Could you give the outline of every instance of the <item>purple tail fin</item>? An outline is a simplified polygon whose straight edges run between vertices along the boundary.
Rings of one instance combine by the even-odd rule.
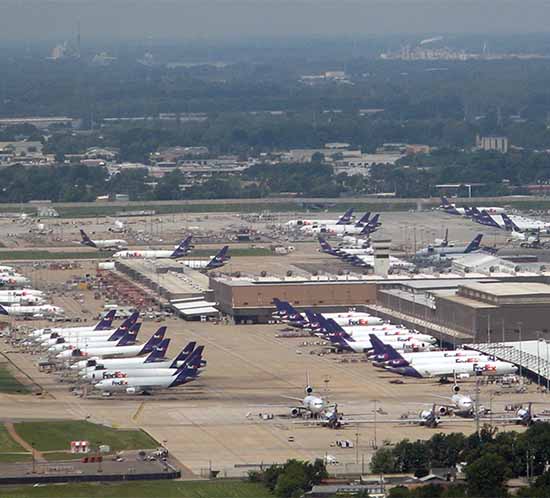
[[[369,338],[375,355],[383,355],[387,353],[386,349],[386,345],[374,334],[369,334]]]
[[[189,236],[182,240],[180,242],[178,246],[173,252],[170,256],[171,259],[175,259],[180,258],[186,255],[189,251],[192,238],[192,235],[189,235]]]
[[[357,221],[356,226],[362,226],[368,222],[371,213],[368,211]]]
[[[141,323],[137,323],[132,325],[129,330],[125,332],[118,342],[117,346],[124,346],[133,344],[141,327]]]
[[[196,378],[198,375],[200,367],[202,363],[202,354],[205,346],[199,346],[194,350],[184,364],[177,369],[174,380],[169,387],[174,387],[185,383]]]
[[[174,359],[171,365],[170,364],[170,368],[175,368],[179,362],[181,362],[186,361],[194,350],[196,346],[196,342],[194,341],[190,341]]]
[[[95,243],[91,240],[85,232],[84,230],[80,229],[81,238],[82,238],[81,242],[79,242],[83,245],[86,245],[90,247],[97,247]]]
[[[353,214],[354,208],[349,208],[340,218],[337,222],[336,224],[339,225],[351,223],[350,222]]]
[[[401,354],[397,352],[393,346],[389,344],[388,344],[386,345],[385,346],[385,351],[388,357],[388,360],[400,360],[405,361]]]
[[[96,325],[94,329],[94,330],[98,331],[103,330],[107,330],[111,328],[113,320],[114,320],[116,314],[116,310],[110,310]]]
[[[164,337],[167,327],[162,325],[150,338],[143,346],[139,354],[150,353],[155,346],[161,342]]]
[[[229,246],[224,246],[208,263],[206,266],[206,269],[211,269],[220,267],[224,265],[226,261],[230,259],[230,257],[228,254]]]
[[[170,343],[170,338],[166,338],[161,341],[157,346],[155,346],[147,358],[146,357],[145,363],[149,363],[161,360],[165,358],[166,352]]]

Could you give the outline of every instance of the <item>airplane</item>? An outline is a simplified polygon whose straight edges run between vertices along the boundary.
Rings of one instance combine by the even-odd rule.
[[[221,267],[231,258],[228,254],[229,246],[225,246],[215,255],[210,259],[180,259],[186,255],[188,246],[190,242],[190,237],[180,244],[174,251],[160,250],[136,251],[121,251],[114,254],[113,257],[126,259],[131,258],[160,258],[179,259],[182,264],[188,268],[200,270],[209,270]]]
[[[80,369],[80,375],[84,377],[88,380],[98,380],[114,376],[116,374],[122,374],[133,377],[143,376],[156,375],[161,371],[165,373],[169,369],[175,369],[180,366],[190,355],[195,350],[196,342],[189,342],[173,360],[166,360],[164,356],[168,347],[170,339],[163,339],[159,345],[153,349],[149,356],[145,357],[120,358],[106,359],[90,359],[84,362],[84,367]],[[202,361],[201,366],[205,365],[206,361]]]
[[[80,229],[81,239],[80,244],[95,248],[101,250],[118,250],[129,247],[127,241],[120,239],[100,239],[94,240],[90,239],[83,229]]]
[[[97,367],[104,368],[114,368],[127,366],[133,368],[141,367],[146,368],[150,362],[153,366],[166,360],[165,355],[170,343],[170,337],[162,340],[154,347],[148,355],[122,358],[110,358],[92,357],[84,360],[80,360],[72,364],[69,368],[72,370],[79,370],[79,375],[84,376],[89,372],[94,371]],[[191,352],[192,350],[186,352]]]
[[[306,376],[306,387],[304,388],[305,396],[304,398],[299,398],[286,396],[282,396],[288,399],[299,401],[302,404],[291,407],[291,416],[294,417],[302,416],[306,414],[311,417],[316,418],[320,416],[328,410],[326,409],[333,408],[321,397],[313,394],[313,388],[310,384],[309,379],[309,373]]]
[[[333,345],[339,349],[357,352],[367,352],[373,348],[372,344],[368,336],[358,336],[357,340],[331,320],[327,320],[328,324],[324,327],[328,333],[327,337]],[[432,347],[432,341],[425,341],[418,339],[417,340],[412,333],[408,336],[384,336],[385,343],[391,343],[394,348],[404,349],[409,348],[412,350],[424,350]]]
[[[503,214],[502,217],[505,229],[511,231],[523,232],[536,231],[541,231],[539,230],[548,231],[550,228],[550,223],[546,223],[541,221],[523,217]]]
[[[345,225],[351,223],[352,218],[353,214],[354,208],[350,208],[336,221],[331,220],[297,219],[288,221],[285,225],[288,227],[299,227],[311,225],[316,225],[325,223],[339,225]]]
[[[419,378],[430,378],[434,377],[445,378],[451,377],[462,379],[481,375],[486,376],[515,374],[517,371],[517,367],[510,363],[498,360],[486,359],[486,356],[481,354],[477,357],[455,358],[441,358],[416,364],[400,367],[386,367],[386,370],[392,372],[407,376]],[[386,349],[391,350],[393,345],[389,345]],[[396,350],[395,354],[400,355]]]
[[[224,246],[218,253],[209,260],[202,259],[200,260],[194,260],[190,259],[186,260],[179,260],[185,266],[192,269],[203,270],[209,270],[218,268],[224,266],[227,261],[232,258],[228,254],[229,246]]]
[[[28,285],[30,282],[28,278],[18,274],[0,273],[0,286],[4,286],[12,288],[20,286]]]
[[[347,234],[356,235],[368,235],[376,230],[382,224],[379,221],[379,214],[375,214],[371,220],[366,223],[359,222],[353,225],[340,225],[332,224],[334,225],[325,224],[301,227],[303,231],[312,234],[349,235]]]
[[[26,288],[24,289],[1,290],[0,291],[0,297],[5,296],[15,296],[19,297],[32,296],[44,296],[45,292],[39,290]]]
[[[460,394],[460,386],[455,383],[452,389],[453,395],[448,398],[442,397],[443,399],[447,399],[451,401],[451,404],[439,404],[438,411],[441,416],[452,414],[460,417],[473,418],[476,414],[475,403],[471,396]]]
[[[98,321],[96,325],[89,326],[73,327],[56,327],[41,329],[36,329],[29,334],[30,337],[38,338],[44,335],[49,335],[55,332],[59,333],[68,332],[100,331],[107,330],[111,328],[114,318],[116,314],[116,310],[111,310],[100,320]]]
[[[339,248],[358,248],[365,249],[370,247],[370,240],[367,236],[366,240],[365,238],[356,237],[347,235],[342,235],[341,240],[339,243]]]
[[[278,310],[271,315],[293,326],[310,330],[315,330],[320,328],[319,321],[315,314],[310,310],[306,310],[305,317],[293,307],[290,303],[274,298],[273,302]],[[334,319],[337,324],[344,326],[355,326],[380,325],[384,323],[382,319],[375,317],[363,312],[348,311],[346,312],[324,313],[321,315],[326,319],[330,318]]]
[[[78,348],[80,346],[94,348],[116,346],[123,342],[123,345],[131,345],[135,344],[141,325],[138,323],[131,326],[129,330],[124,328],[120,328],[108,336],[103,336],[99,337],[95,336],[89,336],[69,338],[68,339],[60,338],[52,345],[48,347],[48,353],[55,353],[70,349]]]
[[[384,323],[379,317],[371,317],[373,323],[353,324],[341,324],[335,319],[327,317],[322,314],[317,314],[308,310],[306,313],[309,322],[316,326],[315,330],[319,332],[323,335],[330,333],[329,331],[338,332],[344,331],[352,337],[356,339],[372,334],[379,335],[386,337],[403,336],[408,337],[412,335],[419,340],[424,340],[435,343],[435,339],[430,335],[414,332],[401,325],[396,325],[389,323]]]
[[[150,353],[155,346],[163,339],[167,328],[164,326],[158,329],[144,345],[125,345],[125,338],[129,341],[133,338],[127,335],[115,346],[93,347],[80,347],[63,351],[55,355],[59,359],[77,359],[93,357],[125,357],[138,356]]]
[[[177,370],[175,374],[171,374],[164,376],[142,377],[131,377],[108,379],[103,379],[93,386],[107,395],[118,392],[124,392],[127,394],[147,394],[155,390],[173,388],[184,384],[196,379],[199,374],[199,370],[202,360],[202,346],[199,346]]]
[[[507,423],[513,423],[518,425],[522,425],[528,427],[536,423],[542,422],[546,422],[550,421],[550,416],[542,415],[544,416],[537,415],[534,413],[532,408],[533,402],[529,402],[526,409],[523,405],[516,410],[515,416],[511,417],[503,416],[505,417],[497,417],[491,416],[492,421]]]
[[[136,323],[139,317],[139,312],[134,312],[115,329],[110,328],[106,329],[102,328],[98,329],[83,328],[79,330],[77,328],[57,329],[54,331],[43,335],[38,338],[37,342],[41,342],[42,346],[50,346],[60,342],[59,339],[66,341],[84,340],[88,338],[96,338],[106,339],[114,333],[126,332],[132,326]]]
[[[382,368],[389,367],[402,367],[433,360],[452,358],[454,359],[459,358],[475,357],[480,355],[477,351],[460,349],[449,351],[432,351],[407,353],[403,352],[397,353],[391,345],[385,344],[374,334],[370,337],[373,347],[373,351],[371,357],[374,366]]]
[[[320,313],[321,317],[325,319],[332,319],[339,325],[345,328],[348,327],[364,327],[376,325],[384,325],[384,320],[378,317],[372,316],[366,313],[360,313],[354,312],[345,314],[337,313]],[[321,321],[316,314],[310,310],[306,310],[305,314],[309,323],[302,328],[312,330],[318,330],[322,329]]]
[[[450,203],[446,197],[443,196],[439,199],[441,200],[441,204],[439,208],[449,214],[457,215],[462,216],[466,215],[466,210],[464,207],[460,208],[461,207],[456,207],[456,204],[452,203]]]
[[[5,305],[10,305],[14,304],[23,305],[39,305],[44,304],[45,300],[41,295],[33,294],[14,294],[13,291],[0,291],[0,304]]]
[[[113,258],[130,259],[138,258],[147,259],[180,259],[188,253],[192,238],[190,234],[189,236],[182,240],[180,242],[176,248],[172,250],[129,250],[119,251],[113,254]]]
[[[127,227],[125,222],[119,220],[115,220],[113,226],[108,229],[110,232],[115,233],[123,233],[127,231]]]
[[[445,230],[445,234],[443,239],[439,239],[437,238],[434,240],[433,247],[454,247],[454,243],[449,243],[448,236],[449,231],[447,227]]]
[[[88,372],[84,375],[85,380],[97,381],[105,379],[121,378],[148,377],[164,377],[177,375],[179,368],[184,365],[187,360],[194,354],[202,355],[205,346],[200,346],[185,355],[179,355],[171,362],[149,362],[150,368],[114,368],[109,369],[103,368],[101,364],[95,369]],[[207,363],[202,359],[198,368],[202,368]]]
[[[330,255],[341,257],[345,259],[349,255],[353,256],[362,254],[369,255],[374,253],[373,247],[359,248],[333,247],[323,238],[319,236],[320,251]]]
[[[0,315],[13,316],[28,316],[32,317],[47,316],[58,316],[64,314],[63,308],[49,304],[45,304],[33,306],[26,306],[19,304],[12,304],[14,305],[6,306],[0,305]]]
[[[510,234],[512,236],[508,240],[509,242],[518,241],[521,248],[529,248],[533,249],[542,248],[546,245],[541,243],[540,234],[540,229],[535,231],[535,233],[531,235],[527,232],[523,232],[519,231],[514,227]]]
[[[345,260],[349,262],[354,266],[365,268],[374,268],[374,255],[364,254],[360,254],[356,255],[351,255]],[[415,266],[414,264],[395,257],[390,255],[389,258],[389,269],[393,271],[401,269],[410,271],[414,270]]]
[[[370,336],[374,335],[387,343],[396,343],[405,342],[411,339],[424,342],[431,345],[436,344],[436,339],[430,335],[412,331],[401,325],[387,324],[367,326],[349,326],[345,327],[339,326],[333,319],[327,320],[321,316],[317,316],[320,326],[319,330],[321,335],[324,336],[335,334],[346,334],[356,341],[361,342],[368,339],[371,343]]]
[[[463,254],[468,254],[479,250],[483,234],[478,234],[468,245],[464,246],[440,247],[429,246],[416,252],[416,257],[421,258],[430,258],[436,256],[442,258]]]

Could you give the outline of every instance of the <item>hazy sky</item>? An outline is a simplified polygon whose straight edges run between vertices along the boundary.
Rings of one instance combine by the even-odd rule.
[[[157,38],[219,38],[258,35],[276,36],[297,35],[317,35],[449,32],[493,33],[498,32],[522,33],[533,32],[548,32],[550,28],[550,0],[544,0],[0,0],[0,39],[64,39],[74,32],[77,19],[81,22],[83,36],[89,39],[102,38],[140,39],[149,36]]]

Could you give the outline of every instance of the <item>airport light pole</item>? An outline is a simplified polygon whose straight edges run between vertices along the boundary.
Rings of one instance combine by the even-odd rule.
[[[518,335],[519,333],[520,359],[520,364],[519,373],[521,378],[523,378],[523,358],[522,337],[522,322],[517,322],[518,328],[514,330]]]
[[[376,398],[374,401],[373,399],[374,405],[374,449],[377,449],[377,405],[378,401]]]
[[[539,348],[541,339],[540,336],[540,331],[537,331],[537,382],[539,390],[541,386],[540,381],[540,376],[541,378],[540,371],[540,352]]]
[[[35,474],[36,472],[36,468],[35,449],[35,445],[34,440],[32,443],[31,441],[32,455],[32,473]]]

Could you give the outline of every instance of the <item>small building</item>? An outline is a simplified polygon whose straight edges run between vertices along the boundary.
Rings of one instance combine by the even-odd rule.
[[[509,148],[508,138],[503,136],[496,136],[494,135],[484,136],[476,135],[476,148],[481,150],[490,151],[496,151],[502,153],[507,153]]]

